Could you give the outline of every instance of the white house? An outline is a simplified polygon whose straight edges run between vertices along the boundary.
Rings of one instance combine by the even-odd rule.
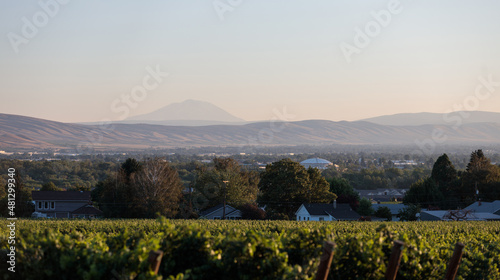
[[[309,204],[302,204],[299,208],[295,213],[297,221],[327,221],[350,220],[358,220],[361,216],[352,209],[349,204],[337,204],[336,201],[332,204],[315,203]]]

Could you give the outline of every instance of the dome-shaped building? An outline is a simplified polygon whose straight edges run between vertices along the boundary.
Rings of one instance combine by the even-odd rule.
[[[308,159],[301,162],[299,163],[303,166],[307,169],[307,168],[311,167],[323,170],[323,169],[327,169],[328,167],[333,165],[333,163],[327,160],[319,158],[310,158],[312,159]]]

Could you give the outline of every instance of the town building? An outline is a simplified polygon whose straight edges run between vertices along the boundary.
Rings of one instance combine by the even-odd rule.
[[[310,167],[315,168],[322,170],[326,169],[333,165],[333,163],[327,160],[319,158],[312,158],[303,161],[299,163],[306,168],[306,169]]]
[[[360,198],[366,198],[372,201],[377,202],[402,201],[403,198],[408,189],[385,189],[365,190],[361,190],[355,189],[355,190],[360,196]]]

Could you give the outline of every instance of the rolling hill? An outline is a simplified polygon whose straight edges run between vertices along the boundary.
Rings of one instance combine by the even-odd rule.
[[[113,124],[108,128],[95,125],[87,125],[63,123],[16,115],[0,114],[0,150],[59,148],[71,149],[80,152],[88,149],[107,150],[140,149],[155,147],[181,147],[259,145],[299,145],[304,144],[317,145],[330,144],[369,145],[373,144],[396,145],[416,145],[415,141],[430,139],[437,129],[446,137],[445,145],[464,144],[498,144],[500,137],[500,123],[484,123],[464,124],[456,129],[451,126],[435,125],[407,126],[386,126],[363,121],[351,122],[338,122],[319,120],[314,120],[280,123],[264,122],[252,123],[244,125],[220,125],[189,127],[185,126],[171,126],[144,124]]]
[[[473,111],[456,111],[448,114],[434,113],[404,113],[392,115],[379,116],[377,117],[360,120],[377,124],[382,125],[405,126],[434,125],[455,125],[459,122],[461,124],[484,123],[500,123],[500,113],[493,112]]]

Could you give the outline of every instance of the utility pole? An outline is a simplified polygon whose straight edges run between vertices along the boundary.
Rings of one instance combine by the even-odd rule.
[[[226,195],[227,183],[230,181],[223,181],[224,185],[224,193],[223,208],[223,215],[222,219],[225,220],[226,208]]]

